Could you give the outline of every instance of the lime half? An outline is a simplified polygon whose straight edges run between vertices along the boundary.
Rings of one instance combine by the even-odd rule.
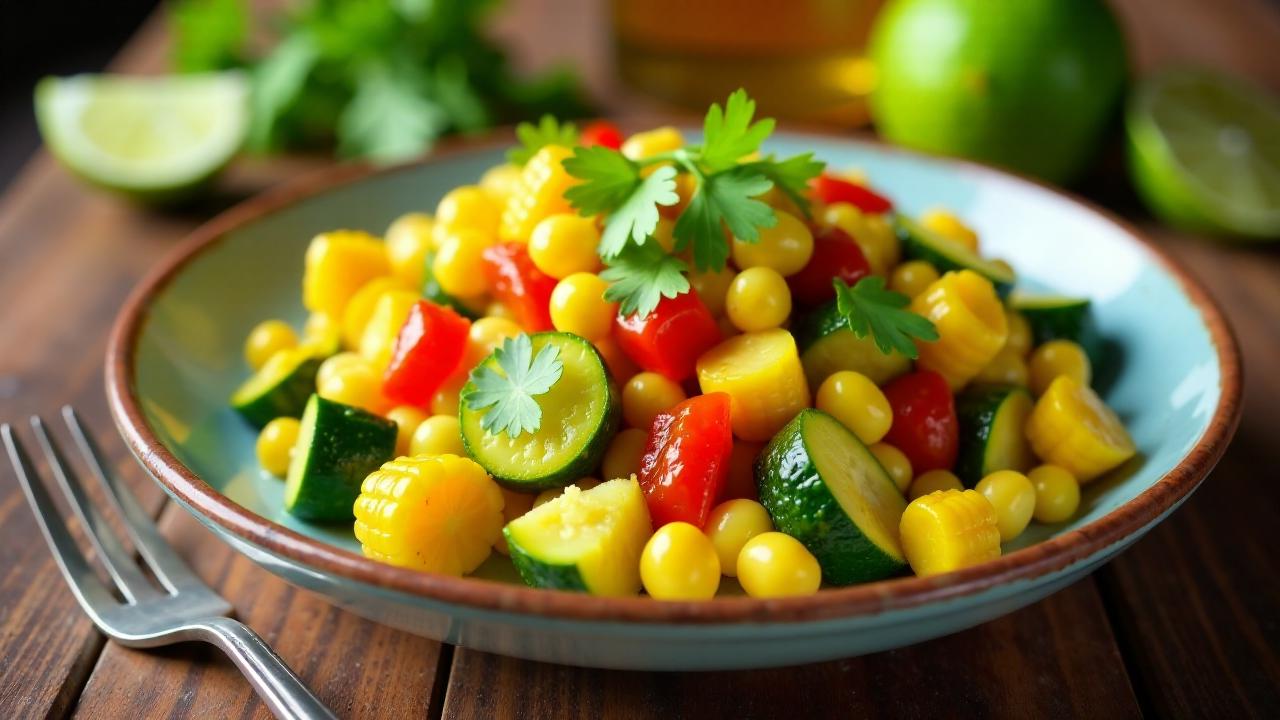
[[[1280,102],[1264,90],[1234,78],[1202,70],[1175,70],[1160,74],[1143,81],[1129,101],[1126,116],[1129,161],[1134,183],[1152,212],[1166,222],[1185,229],[1257,239],[1280,239]]]
[[[90,182],[146,201],[165,202],[183,198],[221,170],[243,144],[248,125],[248,83],[240,73],[229,73],[138,78],[108,75],[81,75],[65,78],[45,78],[36,86],[35,101],[38,124],[47,146],[62,163]]]

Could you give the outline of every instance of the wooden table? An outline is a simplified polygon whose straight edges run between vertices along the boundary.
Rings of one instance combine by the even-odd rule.
[[[585,670],[520,661],[447,646],[369,623],[284,583],[231,551],[165,498],[116,443],[109,443],[113,459],[181,553],[341,716],[348,717],[602,717],[945,716],[971,714],[1015,717],[1128,716],[1280,717],[1280,560],[1275,548],[1280,520],[1280,368],[1280,248],[1232,249],[1161,229],[1140,211],[1122,182],[1101,179],[1085,192],[1133,217],[1207,285],[1225,308],[1241,339],[1247,372],[1244,418],[1235,441],[1212,477],[1178,512],[1109,566],[1062,592],[1000,620],[939,640],[873,656],[782,670],[702,674],[649,674]],[[0,419],[13,421],[72,402],[99,428],[109,428],[100,376],[108,325],[132,284],[184,233],[227,203],[314,167],[314,161],[243,162],[231,170],[218,197],[186,214],[152,214],[89,191],[40,152],[0,202]],[[196,644],[142,653],[105,642],[79,610],[49,555],[11,473],[0,470],[0,717],[263,717],[267,712],[228,661],[215,651]],[[1141,69],[1179,58],[1235,70],[1280,90],[1280,12],[1263,0],[1126,0],[1117,2]],[[579,60],[593,86],[623,111],[607,83],[599,7],[525,0],[504,23],[529,65],[543,63],[547,46]],[[153,72],[163,66],[164,30],[154,22],[145,27],[114,64],[120,71]]]

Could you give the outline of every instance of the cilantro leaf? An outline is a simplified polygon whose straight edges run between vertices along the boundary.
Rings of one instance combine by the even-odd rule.
[[[704,119],[704,144],[701,151],[702,161],[712,172],[734,167],[741,158],[757,151],[764,140],[774,131],[775,119],[767,118],[751,124],[757,103],[750,99],[744,89],[740,88],[729,96],[722,112],[719,103],[713,103]]]
[[[542,148],[548,145],[560,145],[571,148],[578,143],[578,130],[573,123],[560,124],[554,116],[548,114],[542,116],[538,124],[523,122],[518,125],[515,132],[521,146],[508,151],[507,156],[509,162],[518,165],[523,165]]]
[[[807,216],[809,212],[809,202],[806,195],[810,181],[821,173],[825,167],[825,163],[814,159],[812,152],[790,157],[779,162],[771,155],[762,160],[741,165],[759,173],[770,180],[792,200]]]
[[[687,268],[684,262],[665,253],[656,242],[646,242],[639,245],[629,244],[614,258],[606,262],[610,265],[599,276],[613,284],[605,291],[604,299],[620,303],[620,312],[624,315],[638,314],[647,316],[658,305],[663,297],[671,298],[688,291],[690,284],[684,273]]]
[[[552,344],[545,345],[533,357],[531,339],[526,333],[507,339],[494,353],[501,374],[487,362],[483,363],[470,374],[471,387],[463,400],[473,410],[490,409],[481,417],[481,428],[494,435],[505,432],[512,440],[524,432],[536,432],[541,425],[542,411],[534,397],[549,391],[563,375],[563,363],[559,357],[559,348]]]
[[[729,242],[724,233],[725,226],[734,237],[747,242],[756,242],[759,238],[758,228],[776,226],[777,219],[772,207],[755,198],[771,189],[772,181],[746,166],[737,166],[705,177],[687,207],[681,214],[674,227],[677,251],[692,247],[695,266],[701,271],[722,269],[729,254]]]
[[[885,280],[878,276],[863,277],[852,289],[837,277],[833,282],[836,291],[838,312],[843,316],[856,336],[863,338],[870,333],[878,349],[886,355],[896,352],[914,360],[919,354],[914,339],[930,342],[939,338],[936,328],[927,318],[905,309],[909,302],[906,295],[885,289]]]
[[[639,166],[619,152],[602,146],[576,147],[573,155],[563,161],[562,165],[569,175],[582,181],[565,191],[565,197],[575,209],[585,216],[609,212],[624,203],[641,181]]]
[[[599,247],[600,253],[606,260],[616,257],[627,245],[629,240],[642,245],[654,231],[659,220],[658,205],[673,205],[679,201],[675,182],[676,170],[670,166],[657,166],[647,177],[641,178],[639,166],[615,150],[597,146],[577,149],[574,156],[564,161],[565,170],[572,176],[584,181],[566,191],[565,196],[573,207],[585,216],[605,212],[608,216]]]

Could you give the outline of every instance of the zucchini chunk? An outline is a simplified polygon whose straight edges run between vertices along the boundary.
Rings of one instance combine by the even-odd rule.
[[[303,414],[297,442],[286,479],[283,504],[288,512],[302,519],[320,521],[348,521],[354,519],[353,507],[365,477],[394,457],[397,427],[394,422],[360,409],[312,395]]]
[[[860,339],[851,330],[845,317],[839,313],[835,301],[831,301],[816,308],[800,320],[793,329],[809,387],[816,390],[826,378],[837,372],[848,370],[858,372],[880,385],[910,370],[911,362],[907,357],[896,352],[886,355],[877,348],[871,335]]]
[[[899,522],[907,503],[893,480],[862,442],[830,414],[814,409],[803,410],[769,442],[754,466],[762,505],[769,511],[776,529],[798,539],[819,560],[824,581],[838,586],[876,580],[895,574],[907,566],[899,538]]]
[[[924,260],[934,266],[940,275],[950,271],[971,270],[988,279],[1001,297],[1007,297],[1016,282],[1016,276],[1007,268],[981,257],[978,253],[955,241],[931,230],[904,215],[897,215],[894,222],[906,258]]]
[[[529,492],[564,486],[595,471],[620,423],[620,401],[603,360],[593,345],[577,335],[558,332],[546,332],[530,335],[534,355],[547,345],[555,344],[564,369],[560,380],[546,393],[535,398],[543,414],[538,431],[512,438],[505,433],[494,434],[483,428],[481,422],[485,410],[472,410],[464,400],[476,387],[469,381],[463,389],[459,415],[463,442],[468,454],[500,483],[513,490]],[[495,354],[482,363],[501,373]]]
[[[1025,473],[1034,463],[1034,456],[1023,431],[1033,408],[1032,398],[1024,387],[989,385],[968,388],[957,397],[956,403],[960,440],[956,474],[967,487],[973,487],[986,475],[999,470],[1014,470]]]
[[[533,587],[580,591],[602,596],[635,595],[641,588],[639,569],[641,552],[651,533],[650,519],[643,494],[636,479],[632,477],[608,481],[585,491],[571,485],[560,495],[507,524],[504,533],[513,563],[526,583]]]
[[[1091,301],[1086,298],[1075,298],[1059,296],[1038,296],[1026,295],[1019,292],[1010,297],[1010,306],[1026,318],[1031,329],[1034,346],[1056,339],[1065,339],[1076,343],[1083,348],[1094,366],[1099,364],[1101,345],[1101,339],[1097,330],[1091,310]]]
[[[307,348],[295,348],[277,352],[253,375],[234,391],[230,399],[231,406],[254,427],[261,428],[277,417],[299,417],[303,412],[309,398],[314,391],[316,375],[322,361]]]

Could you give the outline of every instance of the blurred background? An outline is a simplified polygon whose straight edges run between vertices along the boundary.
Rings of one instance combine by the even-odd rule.
[[[1280,117],[1280,102],[1266,85],[1280,41],[1280,0],[1243,4],[1199,3],[1202,14],[1240,13],[1230,22],[1273,28],[1277,45],[1228,47],[1229,38],[1202,31],[1194,16],[1163,14],[1161,0],[1039,0],[1029,3],[976,3],[965,0],[699,0],[193,0],[64,1],[49,3],[3,2],[0,11],[0,186],[7,185],[40,142],[31,91],[41,76],[100,71],[144,22],[165,26],[170,40],[158,67],[177,74],[239,70],[251,86],[245,146],[252,155],[299,154],[395,161],[422,155],[440,138],[554,114],[561,117],[674,115],[696,121],[708,104],[744,85],[767,113],[800,127],[870,132],[901,145],[995,164],[1129,205],[1136,194],[1165,222],[1214,235],[1269,239],[1280,234],[1280,150],[1268,136]],[[1166,77],[1161,71],[1171,66],[1198,72],[1203,60],[1226,53],[1244,73]],[[1153,45],[1144,40],[1153,34],[1182,40]],[[1225,185],[1225,200],[1203,190]]]

